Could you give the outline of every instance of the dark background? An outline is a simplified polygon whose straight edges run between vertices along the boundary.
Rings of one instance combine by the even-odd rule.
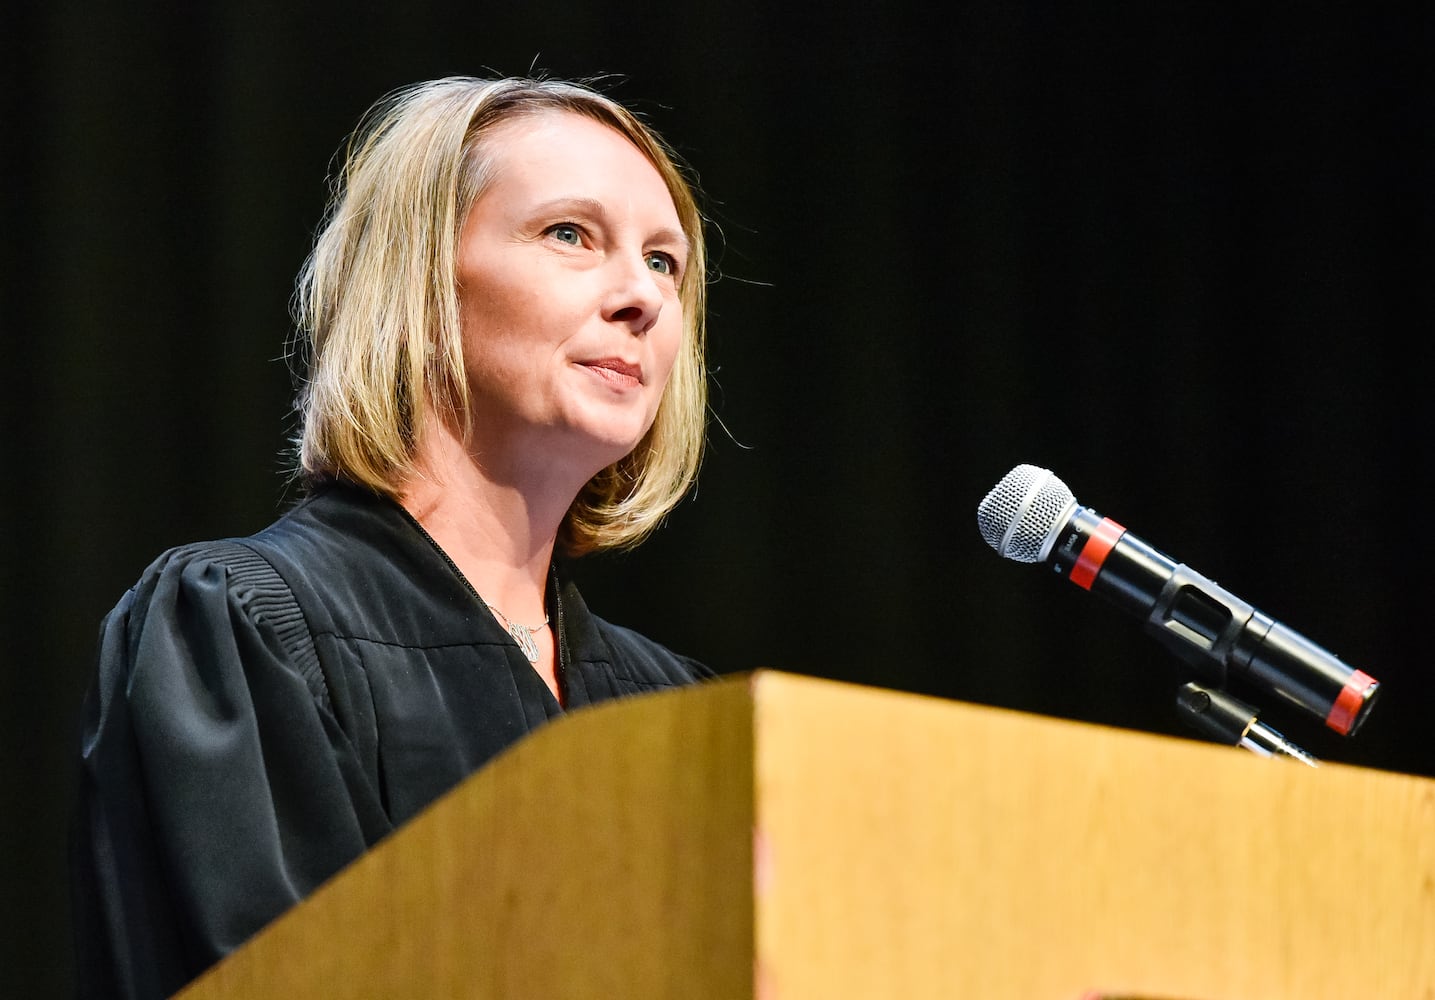
[[[1198,5],[826,2],[816,14],[788,4],[83,3],[8,6],[0,27],[4,109],[3,294],[5,462],[0,724],[3,736],[0,965],[15,996],[62,996],[70,980],[63,849],[82,694],[100,618],[152,558],[171,544],[258,530],[280,509],[290,386],[282,355],[290,291],[323,206],[331,157],[368,103],[397,85],[455,73],[616,74],[607,89],[645,113],[698,169],[714,234],[712,444],[698,491],[643,550],[590,564],[586,594],[595,609],[729,672],[767,667],[1143,730],[1187,736],[1173,703],[1184,674],[1131,620],[1038,569],[998,559],[976,533],[975,506],[1020,461],[1052,467],[1085,502],[1383,681],[1382,700],[1359,735],[1346,740],[1248,690],[1266,721],[1323,760],[1435,776],[1429,653],[1428,495],[1431,245],[1430,14],[1353,4],[1247,4],[1236,14]]]

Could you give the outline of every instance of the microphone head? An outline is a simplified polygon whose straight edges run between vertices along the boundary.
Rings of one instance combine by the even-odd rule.
[[[984,539],[1000,556],[1020,562],[1031,563],[1044,561],[1049,555],[1058,530],[1076,506],[1076,501],[1068,486],[1047,469],[1023,463],[1012,469],[982,500],[977,511],[978,527]]]

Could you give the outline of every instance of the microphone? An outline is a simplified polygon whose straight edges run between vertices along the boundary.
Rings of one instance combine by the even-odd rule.
[[[1353,735],[1368,716],[1380,683],[1196,572],[1152,548],[1116,522],[1078,504],[1069,487],[1049,470],[1025,464],[1014,467],[984,498],[977,509],[978,525],[984,540],[1003,557],[1026,563],[1049,563],[1056,573],[1144,620],[1144,629],[1210,683],[1222,686],[1231,675],[1269,691],[1321,719],[1338,734]]]

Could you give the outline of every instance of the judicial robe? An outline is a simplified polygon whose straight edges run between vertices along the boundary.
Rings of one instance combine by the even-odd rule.
[[[177,990],[496,754],[565,710],[446,555],[396,502],[350,486],[334,484],[314,493],[254,537],[181,546],[158,557],[102,622],[94,682],[85,702],[78,802],[71,854],[80,996],[162,997]],[[559,679],[567,709],[712,678],[707,667],[590,613],[570,578],[555,569],[547,600],[559,645]]]

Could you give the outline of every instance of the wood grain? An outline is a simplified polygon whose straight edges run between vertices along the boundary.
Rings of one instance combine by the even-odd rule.
[[[187,990],[185,1000],[293,996],[345,998],[656,998],[1076,1000],[1097,994],[1197,1000],[1435,1000],[1435,780],[1330,764],[1314,769],[1217,746],[761,670],[697,688],[587,708],[530,736],[338,876]]]

